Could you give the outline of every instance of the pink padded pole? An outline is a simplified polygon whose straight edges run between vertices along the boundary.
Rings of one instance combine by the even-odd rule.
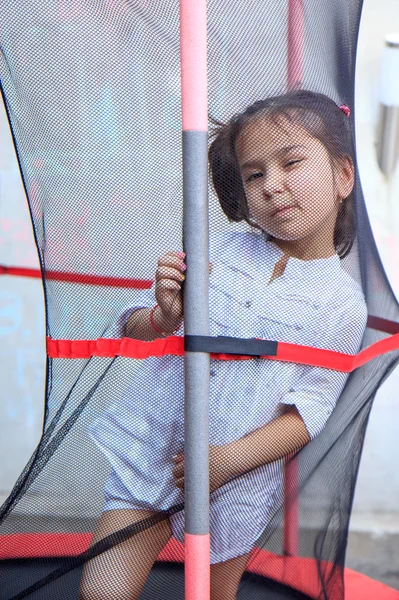
[[[180,0],[180,30],[181,64],[182,110],[183,131],[207,131],[208,127],[207,84],[207,27],[206,0]]]
[[[303,76],[303,52],[304,30],[304,11],[303,0],[288,0],[288,75],[287,77],[288,89],[296,89],[301,87]]]
[[[301,88],[303,76],[303,51],[304,29],[304,11],[303,0],[288,0],[288,54],[287,77],[287,86],[289,90],[297,89]],[[299,546],[299,512],[298,487],[298,467],[297,458],[293,458],[285,463],[284,483],[284,493],[285,497],[284,512],[284,522],[283,545],[284,554],[294,556],[298,554]]]
[[[184,540],[185,552],[185,600],[210,600],[210,534],[198,535],[189,534],[186,531]]]

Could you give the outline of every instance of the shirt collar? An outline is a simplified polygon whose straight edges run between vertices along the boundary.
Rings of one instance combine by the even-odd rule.
[[[330,257],[310,260],[303,260],[293,257],[289,257],[284,273],[284,274],[295,273],[303,275],[315,273],[319,274],[328,271],[336,271],[337,269],[341,269],[341,262],[339,257],[336,253]],[[282,251],[276,244],[270,241],[265,242],[271,247],[271,252],[276,258],[276,263],[284,254]]]
[[[256,232],[249,236],[239,238],[240,242],[238,246],[235,244],[231,245],[224,256],[224,260],[231,265],[236,265],[240,271],[251,276],[259,277],[259,274],[263,271],[265,275],[269,272],[271,263],[273,265],[282,257],[284,253],[276,244],[271,241],[267,240],[266,236]],[[287,263],[284,274],[291,274],[300,277],[310,276],[313,274],[319,277],[323,274],[341,269],[341,261],[336,253],[332,256],[327,258],[311,260],[301,260],[296,258],[290,257]]]

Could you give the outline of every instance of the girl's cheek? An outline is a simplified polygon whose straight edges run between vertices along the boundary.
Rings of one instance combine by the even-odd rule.
[[[255,208],[263,206],[264,202],[264,197],[263,190],[260,186],[256,189],[252,189],[249,193],[246,193],[246,195],[248,206],[251,210],[251,207]]]
[[[288,179],[289,184],[294,185],[300,185],[298,186],[308,185],[312,182],[314,182],[317,176],[317,172],[313,173],[306,169],[302,169],[304,170],[293,172]],[[319,174],[320,176],[320,171]]]
[[[323,174],[320,172],[308,173],[310,172],[298,174],[290,180],[288,186],[292,194],[297,193],[297,199],[300,204],[305,203],[310,203],[315,201],[324,186],[322,182]]]

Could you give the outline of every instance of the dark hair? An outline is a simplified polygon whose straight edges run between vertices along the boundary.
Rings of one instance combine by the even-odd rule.
[[[281,116],[300,125],[313,137],[319,140],[325,147],[333,164],[337,164],[341,160],[348,157],[353,161],[353,140],[350,120],[334,101],[322,94],[303,90],[299,90],[258,101],[251,105],[242,113],[235,115],[225,124],[212,120],[215,127],[211,134],[213,139],[208,152],[212,181],[221,206],[229,220],[238,222],[244,220],[251,225],[255,225],[250,218],[235,148],[237,140],[245,125],[262,115],[277,121]],[[355,233],[353,202],[353,192],[339,207],[334,233],[334,244],[338,255],[342,258],[348,254],[353,244]]]

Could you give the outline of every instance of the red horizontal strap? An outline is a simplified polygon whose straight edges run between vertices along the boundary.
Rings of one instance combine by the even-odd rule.
[[[100,338],[96,340],[55,340],[47,337],[47,355],[51,358],[76,359],[83,359],[93,357],[91,356],[113,358],[117,356],[138,359],[145,359],[152,356],[159,357],[167,355],[184,356],[184,338],[180,336],[171,336],[166,338],[157,338],[156,340],[148,342],[129,338],[111,339],[107,338]]]
[[[45,272],[45,280],[54,280],[66,283],[73,283],[85,285],[92,285],[140,289],[150,289],[153,281],[141,279],[95,275],[67,272],[52,270]],[[42,278],[41,270],[37,269],[17,267],[11,267],[0,265],[0,275],[4,275],[34,278]]]
[[[369,328],[377,330],[394,335],[395,334],[399,333],[399,322],[396,322],[378,317],[370,315],[368,318],[367,325]]]
[[[293,362],[316,367],[322,367],[345,372],[351,372],[354,368],[354,360],[355,356],[334,351],[281,342],[278,345],[276,360],[287,362]]]
[[[159,357],[167,355],[184,356],[184,338],[180,336],[171,336],[166,338],[161,338],[148,342],[129,338],[113,339],[102,338],[95,340],[54,340],[47,337],[47,353],[50,358],[77,359],[84,359],[94,356],[112,358],[118,356],[136,359],[145,359],[152,356]],[[296,363],[305,365],[325,368],[348,373],[363,365],[377,357],[399,349],[399,333],[379,341],[355,355],[346,354],[324,349],[287,343],[279,342],[276,356],[261,356],[265,359]],[[249,356],[211,353],[211,358],[218,360],[254,360]]]
[[[128,278],[94,275],[78,274],[67,272],[53,271],[49,271],[45,273],[45,280],[55,280],[63,282],[91,285],[140,289],[150,289],[153,281]]]
[[[45,272],[45,280],[55,280],[68,283],[76,283],[81,284],[140,289],[150,289],[153,282],[149,280],[108,276],[92,275],[50,270]],[[397,322],[370,315],[367,323],[367,327],[387,333],[391,334],[395,334],[399,333],[399,323]],[[16,276],[41,279],[42,275],[39,269],[0,265],[0,275]]]
[[[3,265],[0,265],[0,275],[18,276],[23,277],[33,278],[37,278],[41,279],[42,277],[40,269],[29,268],[15,267],[11,267]]]
[[[343,372],[351,372],[369,362],[377,357],[399,349],[399,334],[393,336],[379,341],[364,349],[355,355],[345,354],[330,350],[279,342],[276,357],[262,357],[271,360],[277,360],[285,362],[293,362],[310,366],[320,367]]]
[[[270,360],[278,360],[286,362],[293,362],[306,365],[326,368],[343,372],[351,372],[369,362],[377,357],[399,349],[399,334],[393,336],[379,341],[366,348],[355,355],[351,355],[328,350],[279,342],[278,349],[276,357],[269,357]]]

